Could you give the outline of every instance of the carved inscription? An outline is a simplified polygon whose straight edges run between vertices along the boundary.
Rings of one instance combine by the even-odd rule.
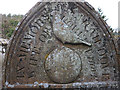
[[[37,46],[37,41],[35,40],[39,40],[36,38],[39,38],[40,42],[44,42],[43,43],[47,41],[49,37],[50,39],[51,37],[49,30],[52,28],[49,26],[44,26],[45,22],[45,20],[49,19],[48,18],[46,15],[46,19],[44,15],[43,14],[40,18],[33,20],[35,21],[31,23],[28,28],[30,29],[25,33],[25,34],[22,41],[20,48],[19,55],[18,53],[19,61],[17,64],[16,71],[17,76],[16,74],[17,79],[21,78],[25,78],[26,76],[24,75],[28,74],[27,75],[28,80],[30,78],[34,78],[36,77],[35,73],[36,75],[36,69],[38,66],[38,62],[39,62],[41,58],[38,58],[41,53],[42,47],[41,48],[38,44]],[[28,64],[29,67],[23,66],[25,63]],[[38,34],[38,37],[36,37],[39,32],[41,32],[39,36]],[[27,72],[26,74],[26,70],[28,70]],[[45,13],[44,11],[43,13]],[[29,63],[26,63],[27,62]]]
[[[66,86],[74,83],[78,83],[83,86],[87,83],[96,82],[92,84],[98,85],[95,83],[100,81],[100,84],[105,84],[115,80],[115,75],[116,69],[114,60],[116,59],[115,52],[113,50],[113,44],[110,38],[108,33],[100,22],[97,22],[101,19],[96,18],[95,19],[96,15],[92,15],[91,16],[92,12],[87,12],[88,8],[83,8],[84,6],[78,4],[82,3],[78,3],[66,2],[65,3],[59,2],[49,2],[45,3],[40,5],[42,5],[39,9],[35,8],[29,12],[34,12],[34,15],[30,14],[26,17],[24,22],[19,29],[15,34],[18,35],[18,39],[13,40],[10,46],[12,47],[8,53],[8,57],[6,61],[6,65],[8,65],[5,72],[6,76],[11,75],[5,78],[5,82],[10,82],[10,85],[14,84],[18,84],[25,85],[33,84],[38,87],[44,83],[47,83],[43,86],[51,85],[55,84],[56,85],[60,84],[61,85],[65,84]],[[9,54],[14,51],[13,55]],[[37,9],[39,11],[33,11]],[[15,45],[15,49],[12,48]],[[105,82],[106,83],[101,83],[101,82]]]
[[[64,24],[63,27],[68,28],[74,32],[83,40],[88,41],[86,42],[92,43],[92,47],[89,47],[89,49],[85,51],[84,56],[82,53],[81,57],[87,58],[86,59],[88,62],[90,69],[90,74],[89,74],[92,78],[93,79],[99,80],[97,79],[102,78],[105,80],[108,79],[106,80],[110,79],[110,71],[108,67],[110,67],[108,62],[109,62],[107,57],[109,57],[108,54],[105,44],[104,39],[102,38],[103,36],[101,29],[96,23],[92,21],[90,17],[85,15],[82,13],[75,13],[79,11],[77,10],[79,9],[75,8],[71,10],[69,8],[66,12],[68,13],[62,13],[66,15],[63,18],[61,15],[61,22],[65,23]],[[57,11],[55,12],[60,13],[62,12],[62,8],[61,11]],[[100,70],[102,70],[102,72],[97,72]],[[84,63],[84,59],[82,62]],[[67,5],[66,6],[67,8]],[[100,65],[97,65],[98,64]]]

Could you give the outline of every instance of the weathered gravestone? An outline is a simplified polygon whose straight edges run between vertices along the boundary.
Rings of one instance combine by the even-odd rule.
[[[118,67],[118,61],[115,46],[107,25],[102,19],[98,13],[96,12],[92,6],[82,0],[81,2],[45,2],[41,3],[39,2],[29,11],[16,29],[12,38],[11,42],[8,47],[8,51],[7,51],[3,69],[3,88],[17,88],[26,87],[31,88],[29,87],[54,88],[118,88],[118,78],[119,80],[118,72],[119,74]]]

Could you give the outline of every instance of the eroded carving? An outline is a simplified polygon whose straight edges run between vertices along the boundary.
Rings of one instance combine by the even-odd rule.
[[[103,85],[108,85],[109,82],[113,83],[116,79],[115,77],[117,74],[117,70],[115,66],[115,62],[116,58],[114,51],[115,51],[113,47],[114,43],[110,42],[111,38],[108,37],[109,33],[101,25],[98,18],[95,18],[96,16],[87,11],[86,7],[83,8],[81,3],[68,2],[60,3],[61,2],[56,3],[52,3],[40,4],[41,8],[37,9],[38,11],[35,12],[33,16],[31,13],[31,17],[22,22],[27,22],[21,26],[20,30],[16,31],[17,38],[13,39],[13,43],[11,43],[10,50],[7,56],[6,63],[8,63],[4,65],[8,65],[5,70],[5,77],[4,83],[8,81],[7,86],[15,84],[16,82],[22,85],[27,83],[29,84],[37,82],[38,86],[40,86],[44,83],[48,83],[52,86],[54,84],[59,84],[59,86],[64,84],[69,86],[72,83],[78,83],[82,86],[86,85],[86,82],[104,82]],[[12,51],[14,54],[10,54]],[[97,83],[93,83],[94,86]],[[14,74],[14,76],[11,75]]]
[[[76,53],[76,52],[69,48],[63,47],[61,47],[54,50],[54,51],[50,53],[46,59],[45,63],[45,67],[46,71],[48,74],[48,75],[52,81],[53,80],[54,82],[61,83],[67,83],[72,82],[77,78],[80,73],[81,67],[81,60],[79,56],[80,55]]]

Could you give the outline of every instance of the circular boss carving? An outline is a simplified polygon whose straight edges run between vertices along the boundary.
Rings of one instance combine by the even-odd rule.
[[[58,48],[54,50],[54,51],[50,53],[46,59],[45,65],[45,69],[48,75],[52,81],[59,83],[67,83],[71,82],[75,80],[79,74],[81,69],[81,61],[79,55],[75,52],[69,48],[65,47],[60,47],[62,48]]]

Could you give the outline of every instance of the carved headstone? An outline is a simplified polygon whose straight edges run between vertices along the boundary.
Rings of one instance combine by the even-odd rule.
[[[118,88],[118,62],[116,53],[116,49],[112,38],[109,32],[109,29],[106,23],[102,19],[99,14],[95,11],[93,7],[86,2],[80,1],[82,2],[47,2],[42,3],[38,2],[26,15],[16,29],[12,38],[11,42],[8,46],[8,51],[7,51],[3,69],[3,87],[9,88],[24,87],[30,87],[53,88],[94,88],[92,87],[99,88],[109,87],[112,88]]]

